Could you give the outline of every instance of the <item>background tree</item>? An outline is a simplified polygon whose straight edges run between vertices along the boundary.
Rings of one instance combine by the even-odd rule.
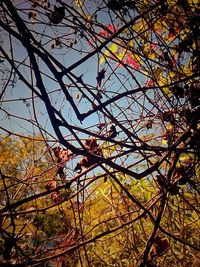
[[[200,149],[199,130],[200,98],[199,27],[200,6],[197,0],[139,1],[119,0],[97,1],[55,1],[37,0],[19,1],[1,0],[0,7],[1,46],[0,50],[1,78],[1,144],[1,195],[0,199],[1,219],[1,265],[44,266],[48,265],[68,266],[199,266],[199,157]]]

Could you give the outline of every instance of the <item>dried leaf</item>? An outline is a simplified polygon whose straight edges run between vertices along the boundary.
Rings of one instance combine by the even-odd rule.
[[[100,123],[98,126],[98,127],[100,130],[104,128],[106,125],[106,123]]]
[[[78,162],[74,170],[75,171],[79,173],[82,172],[83,169],[86,168],[90,167],[91,166],[88,162],[88,158],[86,157],[82,158],[82,159],[79,163]]]
[[[108,178],[108,175],[105,175],[104,178],[104,183],[107,182]]]
[[[45,186],[45,189],[48,190],[55,189],[57,186],[57,182],[54,180],[49,181]]]
[[[115,0],[109,0],[107,4],[107,7],[112,10],[114,11],[118,11],[123,8],[124,4],[123,1]]]
[[[153,121],[151,120],[149,120],[146,125],[147,130],[148,129],[151,129],[152,127]]]
[[[150,253],[151,257],[152,260],[153,258],[161,256],[166,253],[166,252],[169,248],[170,246],[168,240],[159,236],[154,237],[153,248]]]
[[[50,22],[54,24],[58,24],[61,23],[61,22],[63,19],[65,15],[65,8],[64,6],[58,7],[54,6],[54,12],[53,10],[49,17]]]
[[[56,46],[61,46],[61,42],[59,38],[56,38],[55,41]]]
[[[53,192],[51,195],[51,199],[52,199],[54,203],[58,203],[58,202],[62,201],[62,197],[60,196],[58,192]]]
[[[61,253],[68,248],[74,245],[76,242],[78,238],[78,229],[74,229],[65,236],[63,240],[61,240],[58,247],[56,248],[55,249],[55,253],[57,254]],[[57,267],[65,266],[69,266],[69,264],[70,260],[74,253],[74,251],[72,250],[68,252],[67,252],[62,256],[58,258],[57,263]]]
[[[38,7],[39,3],[39,0],[33,0],[32,3],[33,1],[32,7],[34,8]]]
[[[101,85],[102,80],[105,78],[105,73],[106,71],[104,67],[103,69],[101,69],[98,73],[97,77],[96,78],[98,86],[102,86]]]
[[[63,149],[59,147],[55,147],[51,150],[53,150],[55,156],[56,156],[58,164],[59,163],[61,164],[58,167],[57,173],[60,177],[61,179],[65,179],[66,177],[65,173],[64,172],[64,168],[67,161],[72,157],[72,153],[70,153],[68,149]]]
[[[171,90],[174,95],[177,99],[182,98],[184,98],[184,88],[180,86],[177,85],[177,86],[172,87]]]
[[[102,156],[102,150],[97,143],[96,138],[89,138],[88,140],[87,138],[84,145],[86,150],[91,153],[98,156]],[[83,157],[81,161],[78,163],[77,164],[74,170],[78,172],[81,172],[84,168],[88,168],[97,163],[97,161],[94,157],[90,156],[86,156],[88,157]]]
[[[175,119],[173,111],[166,111],[168,112],[164,112],[161,116],[163,121],[169,122],[173,125],[175,125]]]
[[[29,19],[33,19],[37,16],[37,12],[35,11],[31,11],[28,13],[28,17]]]
[[[117,134],[116,127],[113,125],[112,125],[109,130],[108,133],[108,137],[111,138],[115,138],[116,137],[118,133]]]
[[[96,96],[96,99],[99,100],[103,98],[102,94],[100,92],[99,90]]]
[[[93,101],[92,106],[92,107],[94,110],[97,106]]]
[[[59,161],[57,162],[60,162],[67,161],[72,155],[69,151],[68,149],[63,149],[59,147],[56,147],[52,149],[55,155],[58,159]]]

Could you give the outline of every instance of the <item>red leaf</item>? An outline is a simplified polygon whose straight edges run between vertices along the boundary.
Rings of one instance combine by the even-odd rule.
[[[146,81],[146,85],[144,86],[148,87],[152,87],[155,86],[155,82],[151,79],[149,79]]]
[[[111,34],[117,31],[117,28],[114,26],[110,24],[108,25],[107,25],[105,30],[103,29],[102,28],[99,32],[99,35],[102,37],[107,37]]]
[[[133,57],[129,56],[127,56],[125,63],[132,66],[135,70],[139,70],[139,68],[140,68],[138,64]]]

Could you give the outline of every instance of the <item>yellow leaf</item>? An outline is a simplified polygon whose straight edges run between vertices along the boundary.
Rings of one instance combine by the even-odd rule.
[[[172,124],[168,124],[167,126],[166,124],[166,128],[168,131],[172,131],[174,127]]]
[[[168,80],[166,78],[162,77],[159,77],[161,78],[157,80],[159,86],[163,88],[160,89],[166,94],[171,94],[171,92],[167,86],[165,87],[163,86],[168,84]]]
[[[32,223],[28,223],[25,221],[23,221],[19,219],[16,219],[14,220],[15,224],[15,232],[18,233],[24,234],[26,233],[30,235],[34,234],[36,230],[34,225]],[[2,227],[4,229],[6,229],[6,231],[11,233],[13,230],[13,226],[11,222],[10,218],[8,218],[3,222]]]
[[[109,50],[113,53],[114,53],[118,50],[118,46],[114,43],[112,44],[110,44],[112,45],[108,47]]]
[[[180,162],[184,163],[190,161],[188,160],[194,159],[194,155],[191,153],[182,153],[179,158]]]
[[[103,64],[105,60],[105,55],[102,55],[100,59],[100,64]]]
[[[126,53],[125,48],[122,52],[117,55],[118,60],[120,61],[124,59]]]
[[[163,145],[167,145],[167,140],[163,139],[162,142]]]
[[[145,70],[141,70],[142,73],[146,76],[150,75],[149,74],[149,72]]]
[[[149,53],[148,56],[149,59],[155,59],[156,58],[156,54],[153,52],[151,53]]]
[[[176,77],[176,74],[173,72],[169,72],[168,76],[170,80],[171,79],[172,79]]]
[[[183,69],[184,74],[187,76],[191,76],[192,74],[192,70],[190,66],[184,66]]]
[[[106,49],[104,53],[101,57],[100,60],[100,64],[104,63],[104,62],[107,56],[108,57],[110,54],[110,52],[114,53],[115,55],[118,49],[118,46],[114,43],[112,44]]]
[[[139,19],[141,20],[138,20],[136,24],[133,25],[133,29],[138,33],[141,31],[144,31],[147,27],[148,26],[147,22],[143,21],[145,20]]]
[[[155,74],[156,79],[160,79],[160,75],[163,74],[163,69],[162,68],[158,66],[159,67],[156,67],[154,71],[154,76]]]
[[[134,47],[134,43],[133,40],[130,40],[128,43],[128,48],[133,48]]]
[[[100,64],[102,64],[109,55],[110,54],[109,50],[106,49],[104,53],[101,57],[100,60]]]
[[[83,4],[82,0],[75,0],[75,5],[80,8],[84,5]]]
[[[194,155],[190,153],[182,153],[179,158],[178,162],[176,163],[176,167],[179,168],[183,166],[185,166],[190,163],[193,159],[194,161]]]
[[[188,0],[188,4],[191,5],[197,5],[199,2],[199,0]]]
[[[134,54],[133,57],[136,61],[137,62],[141,64],[142,65],[143,64],[143,60],[142,60],[141,56],[140,56],[136,54]]]

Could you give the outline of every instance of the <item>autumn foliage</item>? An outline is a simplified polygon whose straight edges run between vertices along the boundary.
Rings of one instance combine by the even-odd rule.
[[[101,1],[87,0],[73,0],[69,1],[55,0],[1,0],[0,5],[0,80],[1,84],[0,99],[1,136],[0,161],[0,266],[44,266],[71,267],[75,266],[88,267],[102,266],[133,267],[196,267],[200,265],[199,229],[200,157],[200,36],[200,5],[198,0],[138,0],[105,0]]]

